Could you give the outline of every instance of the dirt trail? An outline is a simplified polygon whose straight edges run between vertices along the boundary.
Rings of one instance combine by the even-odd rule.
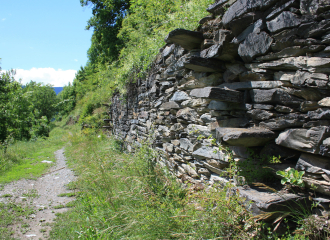
[[[54,153],[56,158],[56,164],[50,168],[46,174],[36,180],[28,180],[24,179],[10,183],[11,184],[6,185],[2,191],[0,191],[0,196],[4,194],[11,194],[13,197],[9,199],[5,198],[0,198],[0,201],[13,201],[17,203],[24,203],[31,207],[35,208],[36,212],[35,214],[31,215],[29,219],[24,219],[23,222],[13,226],[15,233],[13,237],[16,239],[47,239],[49,234],[50,228],[49,223],[52,223],[56,213],[64,212],[68,208],[55,209],[54,206],[65,205],[69,202],[75,199],[71,197],[58,197],[59,194],[72,192],[66,189],[66,185],[75,179],[73,172],[66,167],[66,159],[64,155],[64,147]],[[22,227],[23,226],[29,223],[29,227]],[[50,163],[42,163],[46,165]],[[38,197],[34,197],[37,193]]]

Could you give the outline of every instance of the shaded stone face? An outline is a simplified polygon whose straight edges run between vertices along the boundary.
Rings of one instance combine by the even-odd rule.
[[[178,44],[184,48],[185,49],[189,50],[196,49],[200,48],[202,41],[203,43],[204,38],[202,33],[198,32],[191,31],[183,29],[176,29],[169,33],[169,35],[165,38],[165,42],[170,43],[174,43]]]
[[[132,150],[144,140],[150,140],[157,151],[159,161],[168,166],[182,181],[215,183],[238,182],[228,178],[224,168],[229,166],[224,152],[216,153],[214,143],[230,147],[233,152],[233,160],[239,162],[249,157],[245,149],[250,146],[263,154],[282,156],[283,165],[275,165],[280,170],[285,170],[290,165],[305,171],[304,180],[307,187],[317,186],[317,191],[330,195],[330,176],[326,174],[329,168],[319,164],[319,157],[330,157],[330,138],[329,134],[330,118],[330,12],[330,3],[326,0],[220,0],[211,5],[208,10],[212,15],[202,18],[196,31],[177,29],[169,33],[166,46],[161,49],[145,80],[138,79],[132,96],[121,102],[119,95],[112,100],[113,104],[111,119],[113,130],[118,136],[125,136]],[[251,191],[246,193],[252,200],[255,208],[259,211],[267,211],[276,207],[267,205],[267,201],[281,201],[270,196]],[[285,159],[293,161],[288,164]],[[294,196],[292,201],[299,199]]]

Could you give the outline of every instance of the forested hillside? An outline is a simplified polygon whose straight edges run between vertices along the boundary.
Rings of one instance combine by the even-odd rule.
[[[4,73],[0,74],[0,141],[5,147],[10,141],[17,140],[25,140],[36,139],[37,137],[48,136],[50,129],[50,122],[56,113],[56,104],[57,100],[56,95],[51,85],[46,85],[38,83],[32,81],[24,86],[19,82],[15,80],[15,71],[11,70]]]
[[[93,10],[93,15],[87,24],[86,29],[93,31],[91,45],[88,51],[88,62],[78,72],[74,80],[73,85],[65,88],[62,94],[62,103],[63,110],[60,115],[65,115],[77,105],[76,115],[80,115],[79,124],[86,124],[96,127],[101,124],[102,114],[102,103],[107,103],[113,93],[117,91],[124,92],[125,90],[124,86],[129,83],[145,76],[147,71],[159,50],[164,44],[164,38],[170,31],[176,28],[183,28],[192,30],[197,28],[199,20],[207,14],[205,10],[209,4],[214,2],[211,0],[176,0],[172,1],[140,0],[135,1],[121,0],[104,1],[100,0],[81,0],[82,7],[91,7]]]

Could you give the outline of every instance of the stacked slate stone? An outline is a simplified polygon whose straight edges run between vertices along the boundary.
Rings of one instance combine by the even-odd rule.
[[[320,193],[330,195],[330,40],[330,1],[324,0],[219,0],[207,9],[212,15],[201,20],[198,31],[192,31],[177,29],[169,33],[165,40],[166,46],[161,49],[147,79],[137,83],[137,94],[131,97],[131,105],[122,103],[123,107],[112,107],[112,113],[121,109],[122,113],[112,116],[113,126],[129,144],[130,149],[141,140],[154,138],[154,147],[159,150],[161,161],[182,181],[200,182],[231,181],[222,174],[228,165],[228,156],[211,145],[209,137],[216,138],[218,142],[230,148],[236,161],[243,161],[249,156],[246,148],[253,148],[263,154],[280,156],[284,159],[293,159],[295,168],[306,172],[304,179],[307,186],[315,185]]]

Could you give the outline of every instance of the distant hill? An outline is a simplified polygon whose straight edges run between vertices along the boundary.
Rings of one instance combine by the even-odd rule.
[[[63,89],[63,87],[53,87],[54,90],[57,96]]]

